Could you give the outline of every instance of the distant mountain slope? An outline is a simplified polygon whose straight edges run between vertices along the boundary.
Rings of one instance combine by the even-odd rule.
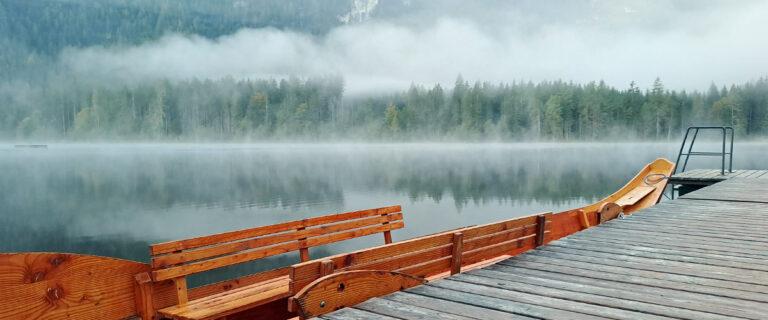
[[[156,38],[170,32],[216,37],[234,32],[245,27],[255,28],[270,27],[313,33],[322,33],[341,23],[338,17],[349,12],[349,0],[306,1],[296,0],[260,0],[256,1],[230,0],[205,1],[199,0],[171,0],[151,1],[103,0],[99,1],[85,0],[0,0],[0,35],[27,46],[37,53],[54,54],[67,46],[82,47],[95,45],[134,44]]]

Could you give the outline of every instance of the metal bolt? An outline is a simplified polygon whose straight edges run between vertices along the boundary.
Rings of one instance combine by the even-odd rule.
[[[320,304],[320,306],[321,308],[325,307],[325,301],[321,301]]]

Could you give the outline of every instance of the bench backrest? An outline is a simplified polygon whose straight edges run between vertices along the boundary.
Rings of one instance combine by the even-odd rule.
[[[551,212],[477,226],[463,228],[386,245],[333,256],[292,265],[290,274],[292,290],[297,291],[319,278],[335,272],[357,270],[374,270],[395,271],[418,277],[429,277],[448,272],[455,273],[462,267],[506,255],[518,254],[545,243],[551,230]]]
[[[242,230],[150,245],[152,276],[154,281],[180,278],[192,274],[294,251],[300,251],[302,261],[310,260],[308,248],[378,233],[384,233],[385,243],[391,243],[390,231],[404,227],[403,217],[400,206],[386,207],[317,217]]]

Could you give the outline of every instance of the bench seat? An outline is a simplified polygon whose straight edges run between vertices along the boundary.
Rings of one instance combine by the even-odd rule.
[[[239,312],[277,300],[291,296],[289,288],[289,278],[287,275],[282,277],[261,282],[235,289],[189,301],[185,304],[172,306],[157,311],[159,314],[166,318],[182,320],[196,320],[215,319]]]
[[[151,298],[141,299],[151,306],[149,313],[156,311],[162,317],[174,319],[216,319],[264,307],[268,304],[291,296],[287,268],[276,269],[189,290],[187,286],[187,276],[297,251],[302,262],[310,261],[310,248],[375,234],[383,233],[385,243],[392,243],[391,231],[404,227],[401,206],[386,207],[327,215],[234,231],[150,245],[152,271],[136,279],[142,283],[149,281],[158,287],[169,286],[175,296],[171,299],[160,299],[161,303],[156,304]]]

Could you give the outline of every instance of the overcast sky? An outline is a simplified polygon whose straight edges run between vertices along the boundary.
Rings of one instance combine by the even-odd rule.
[[[245,29],[217,39],[171,34],[159,40],[132,47],[97,47],[65,50],[60,57],[64,65],[82,74],[111,80],[140,81],[163,78],[177,79],[234,77],[241,78],[341,75],[345,78],[347,93],[361,94],[404,89],[412,83],[431,85],[438,83],[451,86],[458,74],[471,81],[509,82],[522,79],[536,81],[562,79],[585,83],[602,79],[614,86],[624,89],[633,80],[645,89],[658,75],[670,89],[705,90],[713,81],[719,85],[744,82],[768,75],[768,1],[525,1],[513,3],[509,1],[452,1],[406,10],[400,14],[336,28],[325,34],[316,36],[272,29]]]

